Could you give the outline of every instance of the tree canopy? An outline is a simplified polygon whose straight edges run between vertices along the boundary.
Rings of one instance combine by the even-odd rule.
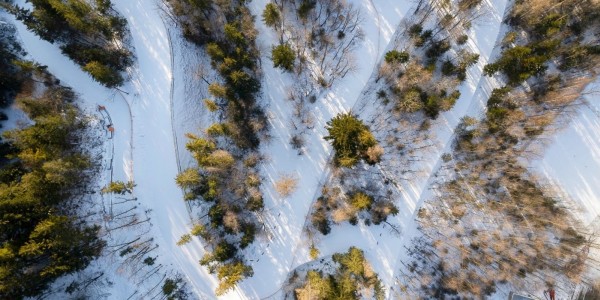
[[[335,162],[342,167],[351,167],[358,163],[360,159],[364,159],[369,163],[376,163],[377,161],[369,160],[367,153],[368,149],[377,145],[377,141],[369,129],[364,123],[351,113],[344,113],[336,115],[332,120],[327,122],[326,128],[330,135],[323,137],[331,143],[335,151]]]

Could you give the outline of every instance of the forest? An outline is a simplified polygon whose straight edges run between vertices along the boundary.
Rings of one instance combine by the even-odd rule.
[[[20,20],[32,31],[47,41],[59,43],[63,53],[76,62],[97,81],[108,87],[120,86],[124,82],[123,73],[132,62],[130,52],[122,45],[126,37],[126,21],[115,12],[109,0],[87,1],[81,0],[70,1],[50,0],[30,0],[33,9],[28,9],[7,3],[0,3],[6,9]]]
[[[600,299],[599,217],[600,131],[600,0],[253,0],[0,0],[0,299],[504,299],[518,295],[539,299]]]
[[[2,136],[0,159],[0,233],[1,244],[0,275],[0,293],[3,298],[19,299],[43,295],[48,285],[61,276],[83,269],[102,252],[104,242],[98,238],[99,226],[87,223],[78,214],[78,199],[87,192],[90,181],[94,178],[93,162],[85,150],[79,146],[86,129],[86,122],[80,118],[81,112],[74,103],[76,96],[69,88],[56,84],[55,78],[40,65],[23,59],[13,35],[2,36],[3,77],[11,80],[3,80],[2,90],[4,105],[14,102],[25,112],[34,124],[24,128],[5,131]]]

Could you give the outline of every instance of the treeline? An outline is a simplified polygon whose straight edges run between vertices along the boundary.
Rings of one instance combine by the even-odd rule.
[[[8,107],[13,100],[16,94],[19,90],[24,79],[25,75],[19,67],[13,62],[19,59],[19,55],[23,55],[23,51],[15,39],[15,29],[7,24],[0,24],[0,104],[0,108]],[[6,120],[7,116],[1,113],[0,117],[0,121]]]
[[[323,263],[325,259],[319,260],[322,264],[321,268],[312,268],[302,273],[295,269],[287,283],[287,290],[292,290],[294,298],[300,300],[311,300],[316,299],[320,300],[333,299],[374,299],[381,300],[385,299],[385,292],[377,273],[374,272],[370,264],[366,259],[362,250],[355,247],[350,247],[346,253],[334,253],[330,261]]]
[[[378,80],[385,79],[385,87],[379,90],[378,97],[385,103],[392,102],[395,112],[402,113],[423,112],[428,118],[436,119],[440,112],[447,111],[453,107],[460,96],[458,89],[459,84],[467,79],[467,70],[478,61],[480,55],[470,52],[468,45],[468,31],[474,21],[482,16],[481,0],[464,0],[455,2],[447,1],[426,1],[420,0],[415,13],[414,20],[406,24],[401,38],[408,39],[402,44],[396,45],[395,49],[388,51],[379,69]]]
[[[331,230],[331,224],[339,224],[347,221],[353,225],[357,225],[359,220],[363,220],[366,225],[378,225],[387,221],[388,215],[396,215],[399,211],[390,199],[379,193],[381,189],[363,179],[372,177],[368,173],[369,168],[379,163],[383,154],[383,149],[373,135],[369,127],[365,124],[352,113],[340,113],[326,124],[328,135],[323,138],[332,144],[334,151],[333,163],[334,172],[328,183],[321,188],[321,196],[315,201],[311,210],[311,225],[322,234],[327,235]]]
[[[584,281],[587,268],[597,263],[587,256],[593,244],[594,234],[579,224],[566,203],[539,183],[520,162],[531,154],[531,145],[560,119],[576,103],[585,87],[595,76],[594,70],[600,61],[597,50],[598,38],[589,33],[598,31],[600,4],[596,1],[516,1],[508,18],[512,31],[508,32],[503,42],[504,50],[498,59],[484,68],[487,74],[501,73],[508,85],[494,90],[488,100],[486,116],[480,121],[466,116],[457,127],[453,153],[448,155],[441,173],[447,179],[437,190],[439,196],[429,201],[418,212],[419,227],[423,235],[411,250],[414,260],[406,265],[409,273],[402,276],[402,288],[410,293],[436,298],[452,295],[459,297],[482,297],[493,294],[501,283],[516,286],[567,286]]]
[[[31,10],[20,7],[2,3],[3,7],[13,14],[31,30],[43,39],[53,43],[58,43],[63,53],[77,63],[97,81],[108,87],[115,87],[124,83],[122,73],[132,62],[131,53],[121,46],[126,35],[126,20],[118,15],[112,8],[111,0],[72,0],[68,1],[52,0],[30,0],[33,7]]]
[[[90,170],[92,163],[89,157],[79,146],[80,137],[86,125],[73,101],[76,97],[70,89],[52,84],[56,80],[35,63],[13,60],[8,66],[17,81],[8,89],[3,86],[2,92],[11,95],[19,91],[16,102],[34,123],[28,127],[4,132],[0,153],[0,299],[19,299],[41,295],[49,285],[60,276],[85,268],[93,258],[99,255],[104,243],[97,238],[98,227],[88,225],[76,215],[77,203],[75,198],[84,194],[92,176]],[[3,47],[0,51],[10,54],[15,60],[19,57],[9,48]],[[37,78],[35,83],[31,78],[32,74]],[[20,87],[18,82],[24,82]]]
[[[203,100],[206,109],[212,112],[217,122],[208,127],[202,136],[189,134],[187,148],[196,160],[198,167],[185,170],[175,180],[186,192],[185,197],[186,201],[199,201],[204,212],[199,218],[190,233],[182,237],[179,244],[185,244],[194,236],[199,236],[207,243],[210,250],[200,261],[212,273],[216,273],[220,282],[216,292],[219,296],[233,289],[238,282],[253,274],[252,268],[245,263],[241,250],[249,246],[253,242],[261,227],[257,215],[264,207],[262,194],[260,190],[261,180],[258,169],[261,158],[257,150],[260,143],[260,134],[266,130],[266,120],[262,109],[255,100],[260,88],[258,59],[259,55],[255,42],[257,33],[254,27],[254,18],[243,1],[179,0],[168,0],[177,21],[183,29],[184,36],[193,42],[204,47],[211,60],[212,67],[220,74],[221,80],[210,83],[208,90],[211,97]]]

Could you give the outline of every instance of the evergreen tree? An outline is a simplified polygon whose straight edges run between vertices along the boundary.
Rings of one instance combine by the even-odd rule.
[[[281,17],[279,9],[276,4],[272,3],[268,3],[265,7],[265,8],[262,15],[262,19],[265,24],[270,27],[273,27],[279,23],[281,19]]]
[[[296,58],[296,56],[293,50],[289,44],[282,44],[272,48],[272,60],[275,67],[281,68],[287,71],[292,71],[294,66],[294,62]]]
[[[201,177],[197,169],[192,168],[188,168],[177,175],[176,180],[177,185],[184,189],[188,188],[192,188],[198,186],[201,182]]]
[[[377,145],[377,142],[367,126],[355,116],[350,113],[343,113],[338,115],[328,122],[326,128],[329,134],[325,139],[330,141],[335,151],[335,162],[343,167],[352,167],[362,158],[366,156],[366,153],[369,148]]]
[[[97,61],[91,61],[84,66],[83,70],[87,72],[97,81],[109,87],[113,87],[118,86],[122,84],[123,80],[122,76],[116,71],[109,67],[104,65]]]
[[[241,262],[234,262],[232,263],[225,264],[218,268],[217,272],[217,276],[220,281],[218,286],[216,290],[216,295],[220,296],[224,294],[234,288],[237,283],[245,278],[253,275],[253,271],[252,267],[245,265]]]
[[[386,62],[391,64],[396,63],[405,63],[409,61],[410,56],[408,52],[404,51],[401,52],[397,50],[391,50],[385,54],[385,60]]]
[[[108,193],[119,194],[123,195],[127,193],[131,194],[135,185],[132,181],[127,182],[117,181],[113,181],[108,184],[108,185],[103,188],[102,188],[101,192],[105,194]]]
[[[361,210],[370,208],[370,207],[374,200],[373,197],[370,196],[362,192],[356,192],[355,194],[350,197],[349,201],[352,206],[356,209],[360,211]]]

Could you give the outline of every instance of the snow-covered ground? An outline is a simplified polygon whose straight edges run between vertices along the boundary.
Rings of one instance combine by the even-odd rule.
[[[150,210],[152,229],[150,233],[158,245],[159,261],[184,275],[194,293],[200,298],[213,299],[216,279],[197,263],[205,250],[197,237],[181,248],[175,242],[191,228],[191,220],[181,191],[175,184],[174,179],[180,168],[186,168],[192,161],[185,147],[185,132],[200,132],[210,123],[209,116],[201,107],[207,86],[197,73],[202,68],[209,82],[213,76],[207,58],[195,46],[184,41],[177,28],[161,16],[160,0],[114,0],[115,9],[127,19],[131,33],[131,40],[137,63],[130,70],[131,79],[122,89],[125,93],[105,88],[95,82],[55,46],[39,39],[13,18],[28,56],[46,66],[64,84],[72,87],[80,95],[82,108],[93,114],[98,104],[106,106],[115,127],[113,176],[115,180],[135,180],[135,194],[141,204],[140,210]],[[263,91],[262,99],[270,121],[272,140],[262,145],[261,152],[268,158],[261,169],[266,208],[265,220],[267,233],[244,251],[256,275],[243,281],[237,289],[223,297],[234,299],[280,298],[280,289],[289,272],[309,260],[307,240],[303,233],[311,204],[320,194],[320,186],[328,179],[331,148],[324,140],[325,123],[338,113],[351,110],[364,102],[375,101],[373,97],[366,97],[366,91],[373,86],[375,68],[398,34],[396,30],[404,17],[411,11],[414,0],[351,0],[363,13],[365,39],[357,51],[358,70],[336,83],[332,89],[319,96],[311,109],[315,117],[315,123],[306,136],[306,150],[302,156],[289,143],[292,134],[293,102],[287,100],[287,88],[294,84],[292,76],[273,67],[268,49],[277,42],[277,35],[257,17],[255,23],[259,33],[257,44],[262,51]],[[415,209],[432,194],[429,189],[440,165],[440,155],[449,151],[454,128],[462,116],[481,116],[488,96],[497,83],[491,78],[481,76],[482,67],[498,52],[497,43],[503,36],[502,17],[507,7],[508,0],[489,0],[490,15],[474,24],[470,32],[470,46],[481,55],[479,63],[469,71],[468,79],[461,87],[461,98],[452,110],[441,115],[434,123],[436,146],[421,163],[421,175],[401,184],[401,197],[396,203],[401,213],[388,221],[400,226],[402,233],[398,234],[384,225],[333,226],[331,233],[316,240],[322,257],[345,251],[351,246],[361,247],[393,297],[396,275],[406,254],[404,248],[417,233],[414,221]],[[600,113],[599,96],[589,97],[590,107],[582,107],[580,114],[570,127],[560,134],[539,165],[539,171],[562,187],[566,194],[581,202],[586,211],[585,220],[592,221],[600,211]],[[281,174],[295,174],[300,179],[297,191],[286,199],[280,199],[272,186]],[[137,288],[115,273],[114,298],[124,298]],[[253,14],[260,16],[268,0],[255,0],[250,3]],[[375,112],[366,109],[361,116],[367,117]]]
[[[441,164],[441,154],[451,152],[451,143],[454,129],[463,116],[481,117],[490,92],[500,84],[492,78],[482,76],[482,69],[498,52],[498,41],[502,39],[505,30],[501,23],[509,1],[503,0],[486,1],[489,12],[485,17],[474,22],[473,27],[469,32],[469,46],[472,52],[479,53],[480,57],[477,65],[469,69],[467,81],[460,86],[461,96],[453,109],[440,115],[432,124],[431,130],[435,138],[435,147],[429,150],[417,167],[420,175],[411,177],[409,181],[399,179],[401,197],[394,200],[400,211],[397,216],[388,218],[389,222],[397,225],[401,230],[400,234],[386,225],[376,226],[369,226],[359,223],[358,227],[347,224],[333,228],[332,233],[324,237],[317,246],[323,255],[343,251],[352,245],[363,249],[387,288],[389,297],[393,298],[395,294],[393,287],[397,285],[395,276],[404,267],[401,262],[407,263],[406,247],[410,247],[411,239],[418,234],[414,220],[416,211],[423,201],[433,196],[430,189],[437,179],[435,175]],[[365,90],[365,96],[361,100],[365,102],[365,111],[360,114],[365,119],[380,112],[369,110],[369,103],[377,100],[373,92],[377,90],[369,86],[374,84],[374,73]],[[378,7],[378,11],[389,11],[390,7]]]
[[[572,200],[578,206],[582,222],[586,225],[598,220],[600,213],[600,93],[600,79],[589,85],[586,90],[589,94],[585,96],[585,104],[579,107],[577,115],[572,119],[564,130],[554,136],[551,145],[547,147],[543,159],[535,163],[534,167],[542,178],[556,187],[568,198]]]
[[[23,24],[11,18],[17,27],[23,46],[28,53],[29,58],[48,66],[48,70],[66,85],[71,87],[80,95],[82,107],[91,114],[97,109],[97,105],[104,105],[110,114],[115,128],[113,178],[124,181],[133,180],[136,184],[134,194],[140,200],[141,206],[140,210],[151,210],[152,235],[159,246],[159,261],[181,272],[186,278],[197,295],[206,298],[212,298],[216,280],[198,265],[198,261],[203,254],[202,245],[196,240],[183,247],[176,246],[176,241],[191,228],[189,215],[186,208],[181,190],[176,186],[174,179],[178,172],[171,119],[171,80],[173,76],[171,66],[171,53],[167,30],[160,16],[159,1],[147,0],[123,0],[113,2],[117,10],[127,19],[131,33],[136,62],[130,71],[131,80],[122,89],[124,93],[106,88],[95,82],[75,64],[60,52],[58,47],[42,40],[27,30]],[[130,291],[114,291],[126,293],[138,288],[129,286]],[[20,5],[27,6],[23,1],[17,1]]]
[[[351,110],[369,79],[374,67],[393,35],[396,27],[411,6],[410,1],[380,1],[358,0],[353,2],[361,11],[365,20],[362,26],[366,38],[356,53],[358,67],[358,71],[337,82],[332,89],[319,96],[311,110],[315,117],[314,129],[309,130],[306,136],[305,153],[301,155],[291,147],[290,142],[293,132],[290,122],[293,118],[293,102],[287,100],[287,89],[294,84],[291,75],[274,68],[269,58],[271,46],[277,43],[277,35],[257,18],[255,24],[260,33],[257,43],[262,55],[263,85],[263,102],[268,103],[267,112],[271,124],[270,132],[273,137],[269,144],[263,146],[261,152],[268,157],[262,171],[264,177],[263,188],[267,212],[265,220],[269,234],[268,240],[262,240],[252,248],[250,257],[255,276],[246,280],[241,284],[240,289],[244,296],[252,299],[270,297],[276,299],[281,296],[279,290],[289,271],[306,261],[308,245],[304,244],[303,231],[308,211],[313,200],[319,196],[322,181],[327,179],[327,164],[330,158],[331,148],[323,138],[325,134],[325,123],[338,113]],[[295,174],[299,179],[297,192],[285,199],[280,199],[273,188],[273,184],[280,174]],[[260,15],[268,0],[251,1],[250,7],[254,15]]]
[[[299,156],[289,143],[292,132],[288,122],[292,117],[292,103],[286,100],[286,87],[290,86],[290,75],[273,68],[267,52],[263,51],[264,93],[269,105],[268,114],[271,119],[273,141],[261,150],[270,158],[263,171],[267,179],[266,187],[268,215],[267,222],[271,235],[266,247],[261,242],[256,250],[256,260],[252,265],[257,275],[243,282],[242,287],[252,298],[270,296],[275,299],[281,295],[279,289],[287,273],[308,260],[308,240],[302,236],[308,211],[313,200],[320,195],[320,187],[329,178],[327,163],[331,149],[323,139],[325,122],[340,111],[348,111],[361,105],[357,101],[376,101],[374,97],[361,96],[371,89],[376,75],[373,71],[395,37],[398,26],[413,6],[412,1],[379,1],[357,0],[352,2],[362,10],[364,21],[362,27],[366,39],[357,51],[359,70],[337,83],[329,92],[318,99],[313,110],[317,120],[313,130],[308,134],[306,154]],[[421,163],[424,175],[402,184],[402,198],[396,202],[402,213],[389,220],[404,229],[400,235],[385,226],[348,225],[334,226],[330,234],[317,239],[317,246],[323,256],[345,251],[350,245],[362,248],[387,287],[394,286],[394,274],[400,266],[399,261],[406,255],[402,246],[407,246],[415,232],[414,213],[419,204],[430,195],[428,188],[438,167],[441,154],[448,150],[454,127],[463,115],[478,116],[482,113],[487,97],[496,83],[490,78],[481,77],[481,70],[493,53],[498,40],[502,38],[501,20],[508,2],[504,0],[489,1],[490,15],[476,23],[470,33],[471,39],[470,46],[481,55],[479,64],[469,72],[469,79],[461,88],[462,95],[455,108],[441,116],[434,124],[438,147]],[[300,178],[298,191],[287,199],[278,199],[271,186],[280,173],[295,173]],[[277,40],[273,32],[258,20],[256,26],[260,32],[258,44],[261,49],[269,49]],[[260,15],[267,1],[253,1],[251,5],[254,15]]]

